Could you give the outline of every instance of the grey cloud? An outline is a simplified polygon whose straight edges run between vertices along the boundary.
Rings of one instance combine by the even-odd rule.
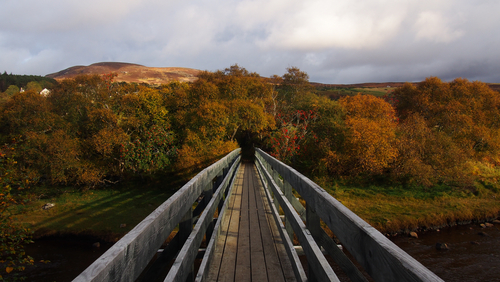
[[[500,18],[496,15],[500,9],[500,1],[484,1],[384,0],[367,2],[358,0],[322,0],[300,1],[296,0],[190,1],[129,0],[113,1],[91,0],[83,2],[59,0],[38,1],[32,0],[4,0],[0,11],[0,68],[8,72],[45,75],[75,65],[86,65],[101,61],[122,61],[152,66],[176,66],[212,70],[223,69],[235,63],[266,76],[284,73],[287,67],[296,66],[309,73],[312,81],[328,83],[348,83],[372,81],[417,81],[429,76],[438,76],[446,80],[461,77],[500,83],[498,50],[500,46]]]

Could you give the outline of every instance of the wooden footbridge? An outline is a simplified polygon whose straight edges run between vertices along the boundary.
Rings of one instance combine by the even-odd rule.
[[[73,281],[272,281],[340,281],[339,276],[349,281],[443,281],[395,245],[383,235],[344,206],[316,184],[290,167],[273,158],[257,148],[254,162],[242,162],[239,148],[201,172],[184,186],[127,234],[77,277]],[[335,234],[336,242],[324,231],[323,226],[327,227]]]

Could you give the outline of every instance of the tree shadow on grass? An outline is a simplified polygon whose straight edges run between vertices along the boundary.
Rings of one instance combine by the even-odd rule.
[[[58,206],[54,207],[54,215],[37,223],[34,228],[36,229],[35,238],[53,235],[64,235],[68,234],[79,235],[88,235],[98,237],[106,241],[116,241],[130,230],[173,194],[170,190],[166,191],[161,191],[157,189],[143,189],[139,188],[132,188],[122,191],[117,191],[108,197],[104,197],[82,204],[78,204],[73,208],[57,213]]]

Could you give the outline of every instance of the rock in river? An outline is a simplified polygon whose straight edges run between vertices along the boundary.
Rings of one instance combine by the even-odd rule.
[[[447,244],[445,243],[438,243],[440,242],[436,243],[436,249],[439,250],[449,250],[449,248]]]

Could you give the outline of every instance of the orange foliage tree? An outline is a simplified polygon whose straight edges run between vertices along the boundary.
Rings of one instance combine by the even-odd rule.
[[[399,154],[396,146],[396,132],[397,120],[394,110],[391,105],[386,102],[382,99],[369,95],[359,95],[354,96],[346,96],[339,101],[340,105],[345,108],[345,127],[344,138],[342,146],[338,152],[331,152],[330,159],[327,165],[331,172],[341,175],[379,174],[385,171]]]
[[[446,83],[435,77],[431,77],[416,85],[407,83],[402,87],[394,91],[396,109],[402,121],[401,134],[402,141],[400,146],[401,156],[394,171],[400,176],[404,175],[424,184],[431,185],[442,182],[458,185],[471,185],[473,180],[467,168],[470,164],[475,162],[496,165],[500,159],[500,124],[499,120],[500,112],[500,94],[490,89],[486,84],[479,82],[470,82],[464,79],[456,79],[450,83]]]

